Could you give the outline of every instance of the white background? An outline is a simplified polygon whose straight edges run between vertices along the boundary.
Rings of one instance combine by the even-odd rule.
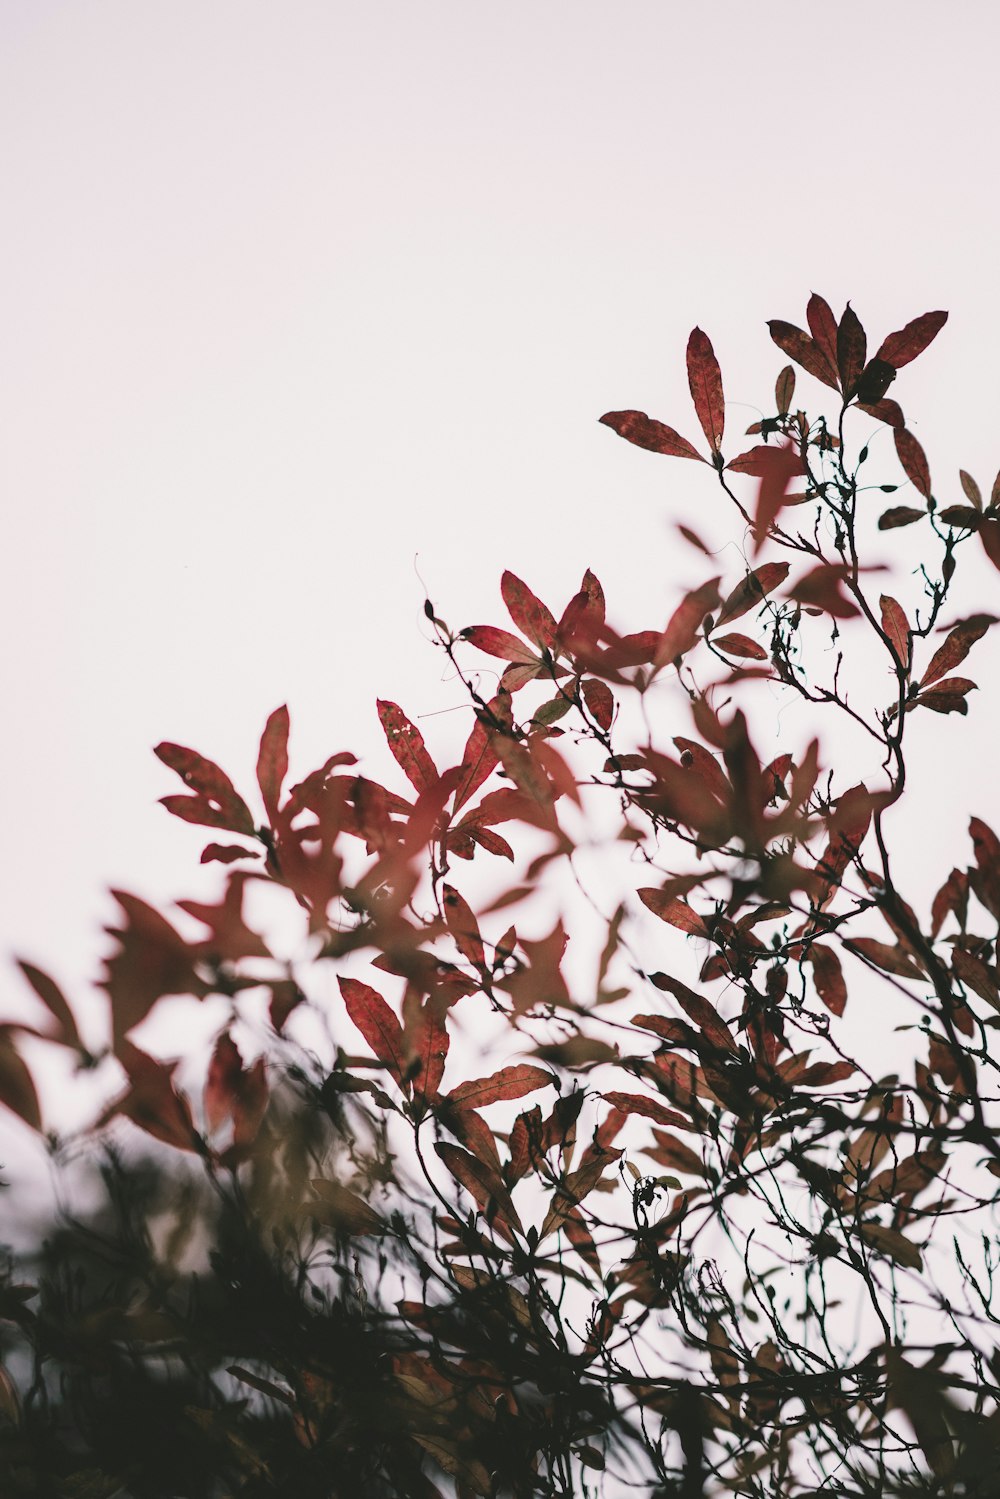
[[[451,624],[506,624],[497,583],[508,565],[559,612],[589,564],[605,583],[612,619],[624,629],[654,628],[710,567],[678,540],[673,522],[687,519],[721,543],[734,534],[709,471],[630,449],[596,421],[605,410],[638,406],[700,441],[687,390],[683,346],[696,322],[713,337],[730,398],[728,455],[771,398],[782,357],[767,338],[766,318],[802,322],[810,289],[857,308],[875,349],[885,334],[932,307],[951,310],[946,331],[894,387],[929,455],[940,502],[957,502],[960,463],[988,490],[1000,461],[996,77],[1000,14],[992,3],[769,4],[370,3],[7,0],[0,4],[2,619],[3,948],[48,967],[76,1001],[90,1034],[102,1035],[102,1000],[93,990],[115,885],[160,902],[217,891],[219,870],[198,871],[199,833],[172,821],[155,800],[180,788],[149,751],[166,737],[218,760],[248,794],[260,731],[270,709],[287,700],[293,719],[293,778],[348,746],[379,776],[390,774],[373,700],[393,697],[421,724],[443,763],[459,749],[468,719],[424,718],[464,702],[425,637],[424,591]],[[968,668],[982,686],[966,722],[923,715],[916,808],[898,830],[917,876],[927,854],[933,876],[968,858],[968,812],[998,821],[991,649],[984,641]],[[998,574],[977,562],[958,613],[997,606]],[[7,960],[0,1003],[6,1015],[28,1013],[22,981]],[[871,458],[896,478],[889,431],[881,428]],[[882,560],[908,554],[897,532],[879,542]],[[803,399],[820,390],[800,374]]]

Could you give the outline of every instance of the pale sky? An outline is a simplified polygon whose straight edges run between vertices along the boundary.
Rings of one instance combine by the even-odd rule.
[[[928,453],[941,503],[956,502],[959,464],[988,491],[1000,461],[1000,401],[996,81],[1000,12],[994,3],[685,4],[673,3],[310,3],[306,0],[0,0],[0,466],[6,533],[0,591],[3,652],[4,1014],[24,1004],[12,951],[48,968],[87,1013],[114,885],[157,901],[214,894],[222,874],[198,869],[199,838],[156,805],[177,786],[150,748],[168,738],[215,758],[249,791],[260,729],[274,706],[291,706],[294,779],[342,747],[369,754],[374,775],[390,774],[373,700],[395,698],[416,719],[463,703],[426,638],[424,588],[448,622],[505,624],[498,578],[510,566],[559,612],[591,565],[624,629],[657,627],[707,564],[677,542],[673,521],[691,519],[721,542],[733,533],[709,471],[630,449],[596,421],[605,410],[638,406],[697,439],[683,364],[690,327],[708,330],[723,366],[732,433],[758,417],[784,361],[763,326],[769,317],[801,323],[810,290],[858,310],[873,344],[920,312],[949,308],[947,329],[895,389]],[[923,766],[944,771],[912,848],[927,836],[965,860],[968,812],[1000,822],[995,776],[996,706],[982,690],[968,718],[923,723]],[[420,721],[443,760],[462,732],[447,715]],[[983,565],[965,612],[997,605],[999,578]],[[986,690],[999,658],[984,643],[968,668]],[[872,452],[891,468],[891,437],[882,429]]]

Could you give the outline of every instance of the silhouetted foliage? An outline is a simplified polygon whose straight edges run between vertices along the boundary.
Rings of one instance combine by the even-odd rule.
[[[1000,841],[974,816],[965,868],[935,870],[938,849],[925,845],[919,870],[895,853],[905,820],[920,822],[905,755],[927,714],[966,716],[975,682],[955,673],[996,619],[961,594],[961,561],[978,548],[1000,570],[1000,477],[986,500],[970,475],[940,503],[923,449],[887,390],[944,326],[946,313],[919,316],[869,354],[861,321],[812,296],[804,329],[774,320],[770,336],[789,359],[747,451],[727,442],[722,376],[709,337],[693,330],[686,365],[704,449],[638,410],[600,418],[637,447],[709,465],[737,519],[736,546],[712,555],[688,523],[680,527],[705,576],[649,629],[611,625],[595,573],[556,611],[509,571],[500,584],[510,624],[451,628],[428,600],[425,619],[470,705],[461,738],[444,771],[399,705],[377,704],[399,779],[386,788],[342,751],[289,788],[289,712],[275,710],[260,739],[255,811],[218,765],[170,742],[155,753],[185,784],[163,804],[180,819],[226,836],[200,856],[228,867],[219,904],[181,901],[173,919],[125,892],[103,985],[110,1009],[106,1050],[91,1057],[56,981],[28,963],[22,971],[49,1018],[45,1033],[8,1023],[0,1036],[0,1097],[36,1132],[42,1113],[17,1037],[43,1034],[120,1087],[83,1140],[54,1145],[90,1197],[9,1266],[1,1294],[0,1468],[5,1495],[356,1498],[360,1496],[783,1495],[996,1495],[1000,1468],[1000,1368],[991,1291],[997,1264]],[[155,1008],[222,996],[228,1012],[210,1056],[182,1059],[202,1079],[199,1101],[133,1035]],[[303,930],[298,959],[277,960],[254,903],[284,897]],[[912,526],[921,539],[910,572],[889,583],[885,532]],[[870,480],[867,443],[891,431],[901,473]],[[826,411],[797,407],[795,364],[837,396]],[[784,750],[763,764],[754,743],[794,703]],[[503,665],[495,690],[483,691],[483,656]]]

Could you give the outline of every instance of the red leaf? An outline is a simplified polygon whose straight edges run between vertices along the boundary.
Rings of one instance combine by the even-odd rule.
[[[699,778],[722,804],[728,805],[732,795],[732,788],[726,775],[715,756],[695,741],[676,735],[673,742],[681,752],[681,765]],[[685,893],[671,887],[671,893]],[[687,888],[694,888],[693,884]]]
[[[377,700],[377,711],[391,752],[405,774],[418,793],[426,792],[439,781],[438,773],[419,731],[396,704],[385,700]]]
[[[475,723],[464,749],[460,770],[461,774],[455,793],[454,808],[455,813],[475,793],[492,772],[498,763],[498,758],[493,747],[488,724],[511,726],[511,715],[509,699],[506,694],[500,694],[489,702],[484,710],[477,710]]]
[[[447,1096],[448,1102],[463,1108],[480,1108],[493,1103],[517,1099],[552,1084],[552,1077],[547,1071],[526,1063],[506,1067],[487,1078],[468,1081],[457,1086]]]
[[[868,415],[894,428],[902,428],[905,424],[905,418],[901,408],[895,400],[888,398],[884,398],[872,404],[864,402],[859,402],[859,409]]]
[[[837,375],[823,351],[811,336],[794,325],[780,320],[770,320],[768,324],[770,335],[779,348],[809,373],[830,387],[838,389]]]
[[[585,678],[582,683],[582,694],[588,710],[595,721],[606,732],[611,728],[614,716],[615,704],[613,695],[606,684],[594,678]]]
[[[847,1060],[830,1063],[816,1063],[809,1066],[795,1079],[796,1086],[813,1087],[827,1086],[835,1082],[843,1081],[858,1071],[857,1065]]]
[[[708,933],[703,920],[687,903],[677,898],[665,897],[663,891],[653,888],[644,888],[637,891],[639,897],[647,908],[662,920],[689,934],[707,938]]]
[[[41,1133],[42,1124],[38,1097],[30,1071],[14,1045],[8,1027],[0,1030],[0,1101],[33,1129]]]
[[[876,356],[899,369],[917,357],[932,341],[948,319],[946,310],[926,313],[910,322],[901,330],[888,336],[880,347]]]
[[[354,979],[339,977],[338,982],[349,1016],[377,1057],[393,1074],[398,1081],[403,1079],[406,1064],[402,1030],[397,1018],[383,997],[371,987]]]
[[[601,423],[607,425],[621,437],[642,448],[665,455],[705,461],[692,445],[671,428],[639,411],[629,410],[607,413],[599,419]]]
[[[178,906],[210,929],[211,937],[189,947],[192,955],[213,962],[223,961],[234,962],[246,957],[269,957],[270,953],[261,936],[248,927],[243,916],[242,908],[247,872],[235,871],[228,876],[226,892],[222,901],[215,906],[186,900],[178,901]]]
[[[788,575],[790,563],[785,562],[772,562],[754,570],[743,579],[724,601],[715,626],[719,626],[746,613],[782,583]]]
[[[981,512],[983,508],[982,496],[977,482],[967,471],[960,469],[959,474],[960,482],[964,493],[974,507]]]
[[[1000,841],[990,827],[981,819],[974,817],[970,820],[969,830],[973,843],[978,869],[969,871],[969,883],[980,902],[996,919],[1000,920]]]
[[[737,633],[732,633],[713,637],[713,644],[731,655],[757,660],[767,660],[767,652],[756,642],[744,635]]]
[[[788,449],[760,444],[731,460],[726,466],[727,471],[746,474],[759,478],[765,478],[772,469],[774,456]],[[801,474],[805,471],[800,462],[796,471]]]
[[[845,564],[821,564],[802,577],[789,592],[790,597],[804,605],[820,609],[836,618],[850,618],[859,614],[859,609],[843,592],[844,583],[850,571]]]
[[[112,891],[125,914],[125,925],[120,929],[108,928],[109,934],[118,938],[120,949],[107,961],[104,985],[111,1001],[114,1049],[119,1054],[123,1037],[146,1016],[160,997],[173,994],[192,994],[202,998],[208,990],[195,971],[196,950],[188,945],[159,912],[138,898],[124,892]]]
[[[269,1096],[265,1059],[261,1054],[242,1076],[233,1112],[233,1152],[244,1152],[257,1136],[266,1110]]]
[[[801,456],[789,446],[771,449],[765,449],[767,457],[761,456],[761,477],[754,522],[755,552],[759,552],[770,531],[771,527],[788,498],[788,491],[793,478],[806,472]]]
[[[649,1118],[662,1125],[686,1128],[691,1123],[684,1116],[668,1108],[657,1100],[640,1095],[618,1092],[608,1092],[601,1095],[607,1103],[623,1114],[635,1114]]]
[[[487,626],[471,626],[461,631],[461,637],[485,653],[505,661],[535,666],[540,664],[539,659],[535,653],[519,639],[509,632],[501,629]]]
[[[540,650],[555,650],[556,622],[550,611],[533,593],[528,586],[508,570],[502,574],[501,591],[503,599],[514,623],[521,632],[536,644]]]
[[[845,396],[850,398],[853,394],[866,362],[866,337],[862,325],[848,302],[837,330],[837,363]]]
[[[897,660],[904,669],[908,669],[910,658],[909,633],[910,627],[906,614],[898,602],[890,596],[881,595],[881,626],[889,640]]]
[[[978,532],[987,556],[996,569],[1000,570],[1000,519],[995,516],[987,516],[984,520]]]
[[[644,767],[656,777],[654,783],[641,797],[643,804],[661,815],[696,830],[710,846],[720,846],[729,835],[732,827],[732,814],[728,784],[724,795],[719,792],[715,782],[689,754],[685,755],[688,765],[681,765],[654,751],[646,750]],[[701,755],[710,759],[706,751],[702,750]]]
[[[195,1151],[200,1143],[187,1100],[173,1087],[172,1076],[177,1064],[160,1062],[124,1040],[118,1048],[118,1055],[129,1080],[129,1089],[122,1097],[107,1108],[97,1123],[101,1127],[118,1114],[126,1117],[153,1137],[182,1150]]]
[[[921,689],[951,672],[968,654],[972,647],[987,631],[995,620],[990,616],[975,616],[954,627],[932,658],[920,682]]]
[[[817,347],[826,360],[832,375],[836,376],[838,372],[837,343],[837,323],[831,308],[824,298],[813,292],[807,305],[807,321],[810,332]]]
[[[982,961],[961,948],[956,947],[953,953],[952,962],[953,972],[974,992],[989,1003],[996,1009],[1000,1009],[1000,990],[997,983],[996,971],[991,969]]]
[[[931,932],[932,939],[936,939],[948,914],[954,912],[963,930],[966,922],[969,883],[967,874],[953,868],[947,880],[938,891],[932,903],[931,914],[932,919]]]
[[[704,619],[719,602],[718,578],[713,578],[686,596],[674,612],[657,645],[654,657],[654,666],[660,667],[669,662],[674,662],[689,651],[695,644]]]
[[[696,327],[691,333],[687,348],[687,370],[690,390],[701,427],[714,453],[721,451],[724,429],[724,399],[721,372],[710,340],[702,330]]]
[[[775,393],[776,408],[779,415],[787,415],[794,395],[795,383],[795,373],[793,368],[789,365],[782,370],[776,380]]]
[[[870,826],[874,799],[862,782],[842,794],[827,821],[829,842],[817,869],[829,886],[822,904],[828,904],[849,863],[856,859]]]
[[[219,862],[223,864],[228,864],[242,858],[257,859],[261,856],[257,851],[246,849],[240,846],[211,843],[204,848],[200,857],[200,864],[206,864],[212,862]]]
[[[849,945],[851,950],[861,954],[882,971],[890,974],[913,979],[920,979],[924,977],[923,971],[903,949],[875,939],[865,938],[853,938]]]
[[[83,1047],[74,1016],[67,1001],[60,988],[50,976],[26,961],[17,960],[22,973],[36,994],[57,1022],[59,1033],[51,1038],[59,1043],[82,1051]]]
[[[258,784],[269,822],[273,828],[277,820],[281,789],[288,770],[289,711],[286,705],[277,709],[269,716],[261,738],[256,770]]]
[[[446,883],[442,888],[442,900],[446,925],[459,950],[467,960],[480,970],[485,970],[485,954],[477,920],[471,908],[459,892]]]
[[[977,689],[977,684],[969,679],[958,677],[949,677],[938,681],[921,690],[918,696],[909,700],[907,704],[907,712],[918,706],[926,706],[934,711],[944,714],[956,712],[964,716],[968,711],[966,697],[969,692]]]
[[[208,1132],[213,1133],[231,1118],[239,1092],[243,1069],[241,1053],[227,1031],[218,1037],[209,1065],[203,1096],[203,1104]]]
[[[472,1195],[489,1222],[494,1212],[498,1212],[503,1222],[520,1234],[523,1230],[509,1193],[498,1174],[488,1165],[459,1147],[446,1143],[436,1143],[434,1149],[450,1173]]]
[[[894,430],[894,440],[900,463],[913,485],[924,498],[929,498],[931,493],[931,482],[928,463],[922,447],[915,437],[906,428]]]
[[[249,809],[236,792],[230,780],[218,766],[189,749],[164,741],[153,750],[159,759],[178,774],[186,785],[190,786],[199,797],[204,799],[215,814],[215,819],[207,825],[224,827],[232,831],[249,835],[254,834],[254,823]],[[182,816],[176,807],[177,798],[171,798],[172,805],[168,809]]]
[[[878,522],[878,529],[887,530],[907,526],[923,518],[927,512],[904,506],[893,507],[882,513]]]
[[[696,1025],[712,1046],[720,1050],[735,1053],[737,1048],[729,1028],[717,1013],[714,1006],[706,999],[669,975],[658,973],[653,977],[657,987],[673,995],[690,1020]]]
[[[847,999],[847,991],[838,955],[834,950],[821,944],[813,943],[809,948],[807,959],[812,964],[814,985],[821,1001],[832,1013],[838,1016],[843,1015]]]

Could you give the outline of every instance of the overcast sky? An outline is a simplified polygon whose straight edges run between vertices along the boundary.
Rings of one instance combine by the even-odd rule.
[[[948,328],[896,389],[930,457],[937,494],[955,502],[960,463],[988,490],[1000,461],[996,76],[1000,11],[991,3],[686,4],[674,3],[309,3],[305,0],[3,0],[0,4],[0,299],[0,475],[3,497],[3,949],[38,961],[89,1006],[113,885],[162,901],[216,891],[220,873],[197,870],[198,839],[155,803],[176,786],[149,751],[164,737],[199,748],[248,788],[262,723],[281,701],[292,708],[294,775],[349,745],[386,770],[373,699],[396,698],[415,719],[462,703],[425,636],[424,592],[451,624],[504,623],[497,582],[508,565],[559,611],[591,565],[623,628],[652,628],[707,570],[671,527],[691,517],[720,541],[732,533],[708,471],[629,449],[596,421],[605,410],[639,406],[696,438],[682,355],[692,325],[707,329],[722,363],[734,433],[758,416],[784,360],[767,338],[766,318],[800,321],[811,289],[857,309],[873,341],[927,309],[950,309]],[[954,766],[909,837],[948,841],[963,859],[968,812],[998,821],[994,705],[982,691],[968,719],[924,723],[924,767]],[[445,715],[420,720],[443,758],[463,730]],[[965,612],[997,604],[997,575],[983,566]],[[5,957],[5,1013],[21,1003],[21,983]],[[872,449],[891,468],[891,437],[882,430]]]

